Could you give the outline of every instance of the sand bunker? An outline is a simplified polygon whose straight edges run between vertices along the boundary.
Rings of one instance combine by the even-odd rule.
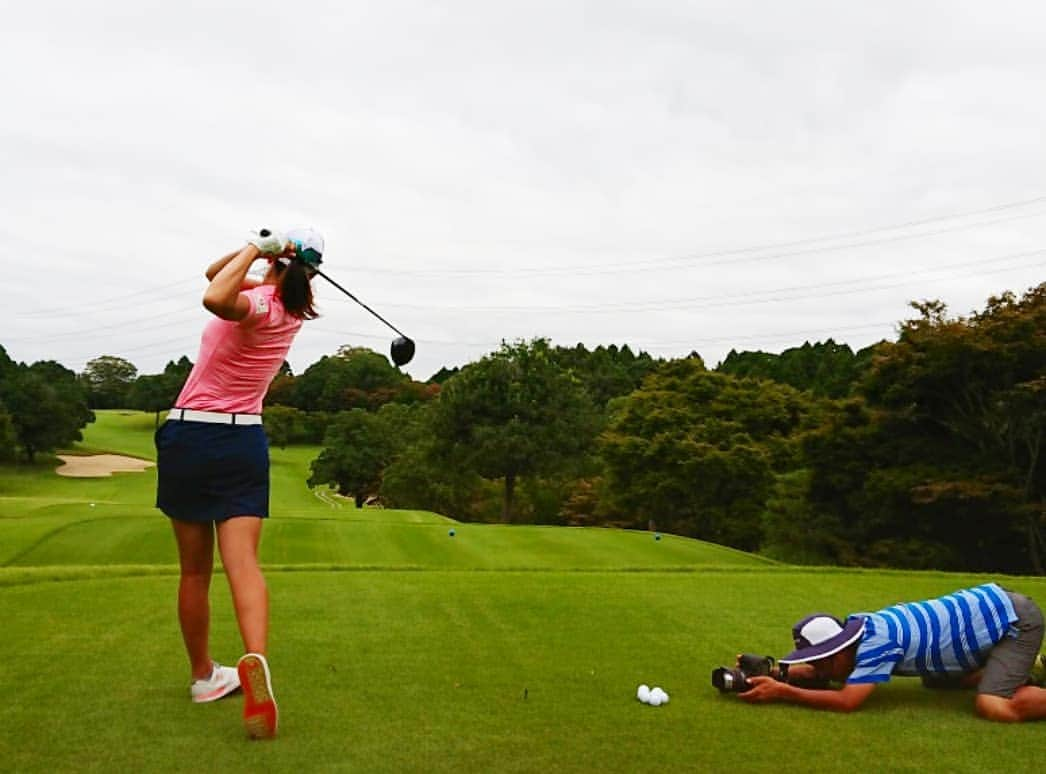
[[[155,465],[153,462],[136,458],[110,454],[85,456],[56,455],[65,463],[55,470],[59,475],[75,477],[103,477],[110,476],[115,472],[140,472]]]

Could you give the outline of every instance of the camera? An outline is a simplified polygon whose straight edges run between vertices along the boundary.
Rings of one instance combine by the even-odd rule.
[[[711,676],[712,685],[722,693],[743,693],[752,687],[748,682],[748,678],[763,675],[773,677],[779,681],[786,681],[787,675],[787,664],[781,665],[775,673],[774,668],[775,660],[769,656],[761,656],[747,653],[739,656],[737,668],[720,667],[713,670]]]

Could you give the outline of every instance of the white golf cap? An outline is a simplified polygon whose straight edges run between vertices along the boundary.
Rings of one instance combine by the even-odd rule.
[[[813,614],[799,621],[793,629],[793,638],[796,648],[793,652],[777,660],[782,664],[802,663],[821,659],[835,654],[857,641],[865,631],[865,619],[860,616],[851,616],[844,622],[827,614]]]
[[[317,267],[321,261],[324,250],[324,239],[321,233],[312,227],[295,227],[286,232],[287,239],[294,244],[297,255],[303,262]]]

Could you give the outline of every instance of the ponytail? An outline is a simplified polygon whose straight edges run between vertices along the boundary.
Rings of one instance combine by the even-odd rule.
[[[282,260],[274,262],[277,272],[277,293],[286,311],[294,317],[304,320],[312,320],[319,316],[314,306],[310,274],[304,263],[293,259],[284,264]]]

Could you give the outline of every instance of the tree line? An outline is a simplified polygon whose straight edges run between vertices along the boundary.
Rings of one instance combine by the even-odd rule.
[[[93,412],[89,409],[86,393],[76,373],[54,361],[39,361],[30,365],[14,362],[0,345],[0,460],[9,461],[20,459],[33,463],[39,453],[52,451],[82,439],[81,429],[94,419]]]
[[[856,352],[829,339],[775,353],[733,351],[711,370],[697,354],[666,361],[624,346],[558,347],[543,339],[503,343],[498,350],[460,368],[443,369],[426,383],[416,382],[370,349],[345,347],[295,375],[286,364],[271,385],[265,403],[265,425],[273,445],[319,444],[308,485],[328,485],[361,504],[375,497],[389,506],[432,509],[463,520],[648,528],[705,539],[793,562],[1043,573],[1046,560],[1046,464],[1042,450],[1046,411],[1046,283],[1017,296],[1006,292],[968,316],[952,316],[940,301],[914,302],[912,318],[901,323],[896,338]],[[52,411],[68,413],[70,432],[79,432],[96,408],[134,408],[159,413],[171,406],[193,363],[183,357],[155,375],[138,375],[132,363],[110,356],[96,358],[78,376],[53,363],[15,364],[4,356],[0,361],[0,451],[22,449],[27,456],[65,441],[32,436],[34,406],[20,396],[46,382]]]
[[[542,339],[514,342],[446,376],[432,400],[338,413],[329,426],[309,483],[328,483],[359,500],[376,494],[390,505],[433,509],[469,520],[654,528],[709,540],[793,562],[1043,574],[1046,561],[1046,283],[1017,296],[1009,292],[989,299],[983,311],[952,317],[940,301],[912,303],[913,316],[899,325],[897,338],[856,352],[831,340],[789,349],[782,353],[733,352],[714,370],[697,356],[664,361],[616,347],[561,349]]]

